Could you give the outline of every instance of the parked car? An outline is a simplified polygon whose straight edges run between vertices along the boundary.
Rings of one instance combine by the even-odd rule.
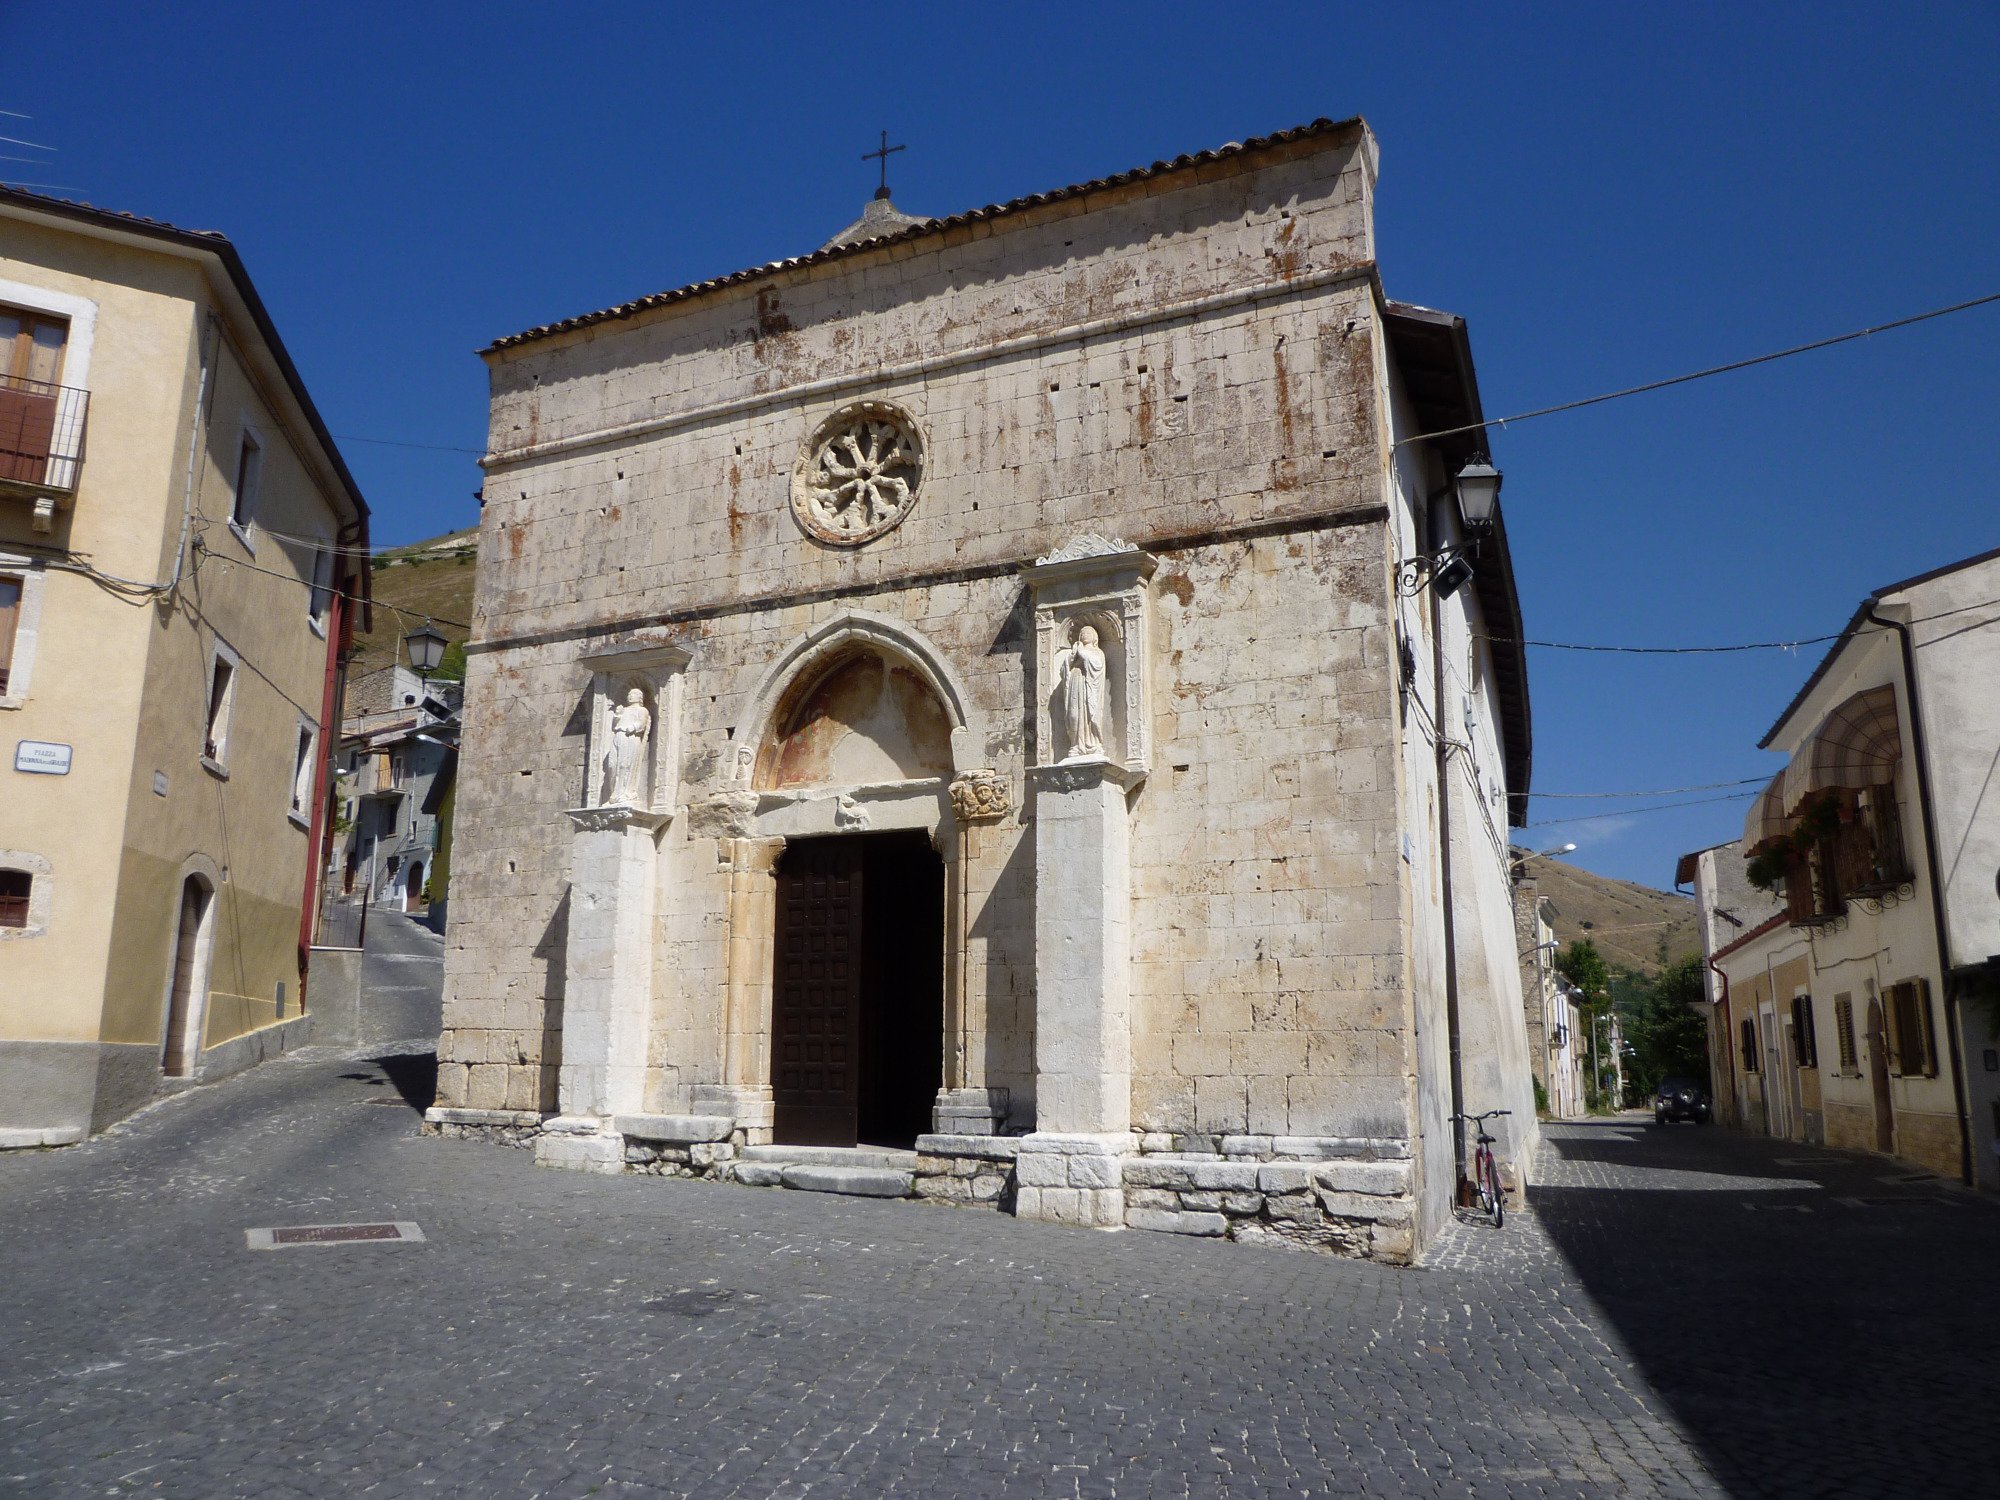
[[[1655,1124],[1663,1125],[1672,1120],[1692,1120],[1699,1124],[1709,1124],[1712,1114],[1712,1099],[1706,1088],[1695,1080],[1684,1077],[1670,1077],[1662,1081],[1653,1098]]]

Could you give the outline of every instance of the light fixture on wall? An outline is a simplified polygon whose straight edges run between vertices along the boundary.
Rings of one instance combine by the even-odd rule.
[[[406,635],[403,639],[413,668],[426,684],[430,673],[439,667],[448,639],[427,619],[421,628]]]
[[[1478,555],[1482,542],[1494,523],[1502,475],[1482,456],[1475,456],[1462,467],[1449,487],[1430,498],[1434,500],[1449,492],[1456,498],[1463,541],[1402,561],[1398,566],[1398,590],[1404,597],[1413,597],[1421,590],[1427,577],[1439,598],[1448,598],[1475,575],[1470,558]]]

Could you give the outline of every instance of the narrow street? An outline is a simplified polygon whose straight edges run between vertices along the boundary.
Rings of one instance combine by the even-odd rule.
[[[1551,1128],[1534,1204],[1500,1231],[1461,1224],[1417,1271],[1159,1235],[1078,1231],[960,1210],[665,1180],[539,1172],[524,1151],[417,1135],[432,1065],[421,1053],[359,1063],[310,1052],[160,1106],[89,1145],[0,1159],[0,1263],[12,1311],[0,1349],[0,1494],[585,1496],[1892,1495],[1972,1493],[1986,1467],[1974,1448],[1999,1392],[1986,1279],[2000,1252],[1997,1206],[1878,1162],[1705,1130],[1622,1121]],[[425,1242],[249,1251],[245,1229],[376,1220],[418,1222]],[[1934,1438],[1900,1442],[1920,1411]]]
[[[369,914],[362,968],[363,1036],[366,1042],[383,1043],[423,1040],[428,1046],[441,1031],[443,938],[417,918],[386,908],[376,908]]]

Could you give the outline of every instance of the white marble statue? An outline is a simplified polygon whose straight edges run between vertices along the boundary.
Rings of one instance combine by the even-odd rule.
[[[643,806],[647,800],[641,784],[646,760],[646,748],[651,726],[651,716],[640,688],[628,691],[625,703],[613,709],[610,716],[610,746],[605,763],[603,805]]]
[[[1107,710],[1106,656],[1098,644],[1098,634],[1094,626],[1084,625],[1079,629],[1075,642],[1058,652],[1056,665],[1062,681],[1062,715],[1067,744],[1066,759],[1077,760],[1104,756]]]

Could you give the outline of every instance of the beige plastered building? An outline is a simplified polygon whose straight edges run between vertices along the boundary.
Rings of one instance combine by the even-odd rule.
[[[1742,841],[1683,858],[1680,874],[1701,902],[1711,962],[1714,1051],[1718,1090],[1745,1129],[1887,1155],[1988,1188],[2000,1187],[2000,1029],[2000,801],[1994,793],[2000,729],[2000,552],[1982,554],[1879,589],[1863,602],[1760,747],[1785,752],[1787,763],[1752,807]],[[1776,897],[1748,886],[1746,860],[1761,853],[1785,865]]]
[[[1518,1178],[1535,1130],[1506,854],[1530,765],[1526,679],[1504,526],[1485,529],[1461,587],[1434,587],[1439,548],[1463,541],[1451,478],[1484,448],[1464,321],[1385,297],[1374,257],[1375,138],[1354,120],[1327,122],[941,220],[902,215],[885,197],[820,251],[504,338],[487,350],[493,412],[465,710],[438,1105],[428,1128],[529,1143],[546,1164],[971,1204],[1067,1223],[1302,1243],[1403,1261],[1446,1221],[1455,1185],[1451,1105],[1514,1111],[1497,1132]]]
[[[302,925],[321,836],[335,654],[348,620],[343,594],[361,590],[340,549],[366,545],[366,511],[233,247],[223,238],[6,189],[0,193],[0,429],[0,1008],[0,1145],[29,1146],[74,1142],[171,1089],[245,1066],[301,1037],[308,933]]]

